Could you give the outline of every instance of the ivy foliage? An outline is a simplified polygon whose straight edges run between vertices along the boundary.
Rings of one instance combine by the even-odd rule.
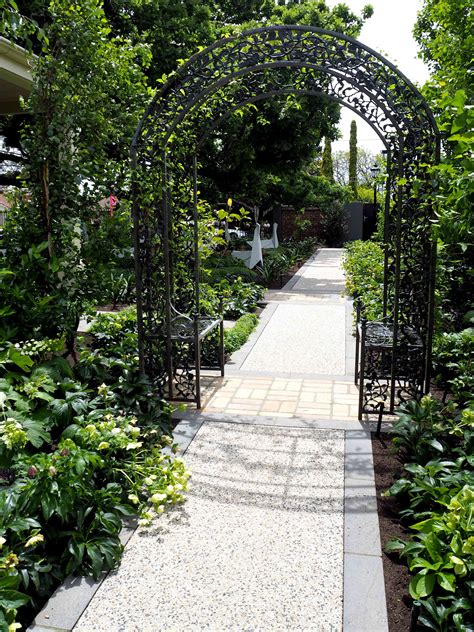
[[[424,0],[414,31],[415,37],[420,47],[422,57],[431,69],[431,76],[423,90],[434,112],[443,137],[441,165],[432,168],[432,175],[440,185],[436,199],[437,211],[435,226],[440,252],[439,277],[445,281],[438,299],[442,312],[440,326],[457,329],[462,326],[462,318],[474,301],[472,270],[474,266],[474,216],[472,209],[474,198],[474,182],[472,176],[474,169],[474,111],[473,107],[474,85],[471,69],[474,34],[473,6],[469,0]]]
[[[113,37],[99,0],[86,0],[72,4],[64,0],[52,0],[47,6],[43,27],[47,37],[35,62],[33,91],[25,107],[30,117],[22,132],[22,145],[28,160],[22,178],[28,189],[28,196],[19,192],[9,218],[6,240],[6,256],[8,269],[29,277],[28,290],[33,297],[46,294],[51,299],[42,302],[42,317],[36,322],[37,334],[47,327],[46,334],[51,336],[60,331],[74,332],[78,319],[92,293],[94,267],[85,265],[83,226],[92,224],[99,211],[98,201],[114,186],[125,193],[129,187],[128,146],[144,102],[149,97],[144,70],[150,59],[148,47],[135,45],[123,37]],[[39,252],[25,260],[25,252]],[[42,266],[36,268],[40,254]]]

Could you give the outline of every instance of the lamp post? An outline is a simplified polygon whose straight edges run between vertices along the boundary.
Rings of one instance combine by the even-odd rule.
[[[380,167],[376,164],[378,163],[374,163],[370,170],[371,174],[373,178],[373,189],[374,198],[373,200],[374,208],[376,211],[377,205],[377,182],[376,178],[379,172],[380,172]]]

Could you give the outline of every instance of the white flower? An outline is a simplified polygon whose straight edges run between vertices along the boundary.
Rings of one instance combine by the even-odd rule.
[[[131,450],[136,449],[142,446],[142,442],[131,442],[127,444],[126,449],[127,450]]]
[[[41,542],[44,542],[44,536],[41,534],[37,534],[37,535],[30,537],[26,543],[25,542],[25,547],[31,547]]]
[[[166,499],[166,494],[160,493],[155,493],[157,494],[153,494],[150,499],[153,503],[158,503]]]
[[[1,550],[3,546],[6,542],[6,539],[4,537],[0,536],[0,550]]]

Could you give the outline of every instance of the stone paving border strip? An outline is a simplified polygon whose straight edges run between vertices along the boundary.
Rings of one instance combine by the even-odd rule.
[[[270,412],[268,416],[227,413],[221,412],[212,412],[186,411],[184,412],[176,412],[176,418],[185,421],[198,423],[211,422],[222,422],[232,424],[245,424],[265,426],[271,426],[306,429],[327,429],[349,431],[347,430],[360,431],[362,427],[361,422],[354,420],[343,421],[331,419],[322,419],[311,417],[272,417]]]
[[[343,628],[344,632],[388,632],[388,624],[384,578],[373,464],[371,434],[369,430],[347,430],[345,436],[345,473],[344,530],[344,599]]]
[[[242,370],[233,366],[226,365],[225,377],[242,377],[256,378],[260,377],[264,378],[289,379],[306,379],[331,382],[334,381],[352,383],[355,381],[352,375],[305,373],[292,373],[280,371],[272,371]],[[214,375],[208,374],[203,370],[202,377],[221,377]],[[350,361],[351,366],[354,361],[352,358]]]
[[[245,377],[237,375],[203,381],[203,406],[201,410],[204,414],[211,413],[229,413],[247,415],[258,415],[274,417],[312,417],[326,419],[356,420],[358,416],[358,391],[350,379],[340,380],[312,380],[264,377]],[[195,410],[195,406],[188,406],[187,410]]]
[[[71,632],[108,574],[105,574],[96,581],[92,577],[70,576],[57,588],[44,607],[36,617],[33,623],[28,627],[27,632]],[[128,525],[124,526],[120,534],[121,543],[125,546],[132,536],[136,529],[136,521],[131,521]]]

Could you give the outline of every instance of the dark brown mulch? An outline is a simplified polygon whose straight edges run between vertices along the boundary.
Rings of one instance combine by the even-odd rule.
[[[0,468],[0,485],[9,485],[15,480],[15,476],[14,471],[10,468]]]
[[[402,466],[400,462],[395,455],[391,453],[392,444],[389,435],[383,433],[378,439],[373,432],[372,442],[380,533],[382,550],[391,538],[407,539],[407,532],[400,523],[398,516],[402,507],[396,498],[382,498],[382,492],[386,491],[400,475]],[[408,593],[408,587],[411,577],[407,567],[398,561],[397,555],[382,553],[389,625],[390,632],[401,632],[409,630],[411,613],[411,599]]]
[[[299,264],[294,266],[283,274],[282,274],[277,278],[272,281],[268,286],[268,289],[280,289],[288,282],[289,282],[302,266],[303,262]]]

